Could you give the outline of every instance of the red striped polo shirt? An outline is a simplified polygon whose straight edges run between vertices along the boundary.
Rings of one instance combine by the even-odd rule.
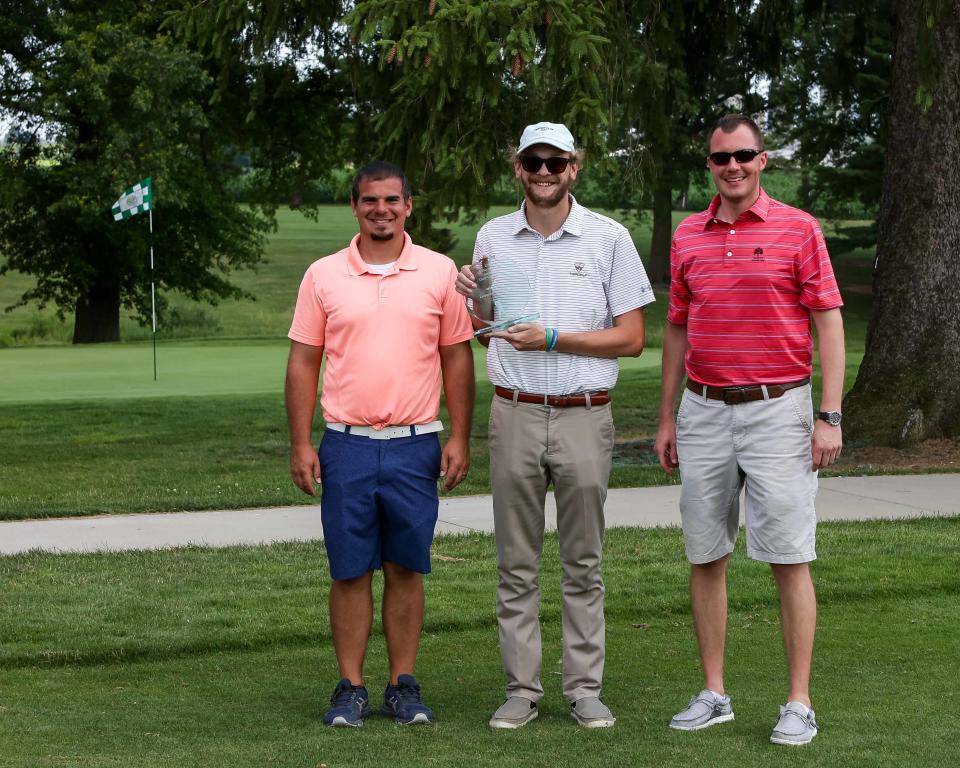
[[[819,224],[812,215],[774,200],[761,189],[758,200],[731,225],[715,218],[720,199],[718,194],[707,210],[684,219],[674,234],[671,252],[671,283],[668,322],[686,326],[689,346],[685,359],[687,375],[697,382],[715,386],[783,383],[807,378],[812,373],[813,350],[810,310],[829,310],[843,305]]]

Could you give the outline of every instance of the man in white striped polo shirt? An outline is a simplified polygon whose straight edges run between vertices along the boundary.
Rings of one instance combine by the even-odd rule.
[[[664,335],[662,396],[656,449],[663,469],[669,473],[679,465],[683,482],[680,506],[687,559],[691,562],[691,601],[704,676],[704,688],[669,724],[676,730],[697,730],[734,719],[723,676],[727,607],[726,570],[738,534],[739,494],[744,487],[747,556],[770,564],[779,590],[790,690],[770,739],[777,744],[802,745],[816,737],[817,726],[808,691],[816,621],[816,599],[808,565],[815,555],[817,470],[833,463],[841,450],[840,410],[845,364],[841,300],[820,227],[812,216],[768,197],[759,181],[767,159],[758,125],[746,115],[730,115],[720,119],[709,134],[707,163],[718,192],[708,209],[681,222],[673,238],[670,303]],[[813,362],[811,323],[817,328],[822,381],[820,414],[814,421],[810,380]],[[676,419],[672,409],[686,371],[687,383]]]
[[[490,469],[498,556],[497,612],[501,653],[507,679],[506,702],[491,716],[491,728],[520,728],[535,717],[542,696],[538,573],[543,541],[545,493],[552,482],[555,491],[562,571],[563,691],[575,720],[584,727],[610,727],[616,719],[600,698],[605,653],[604,590],[600,569],[604,521],[603,509],[613,451],[614,433],[609,392],[618,380],[618,357],[640,355],[644,342],[643,306],[654,301],[654,294],[628,230],[619,223],[584,208],[568,193],[582,162],[569,130],[561,124],[538,123],[523,130],[513,167],[526,195],[519,211],[489,221],[478,233],[472,264],[504,264],[525,273],[532,287],[527,313],[539,318],[490,333],[486,372],[495,387],[489,426]],[[468,296],[476,286],[473,269],[466,265],[458,278],[457,290]]]

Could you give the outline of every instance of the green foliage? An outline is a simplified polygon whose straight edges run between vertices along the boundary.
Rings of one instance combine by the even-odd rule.
[[[766,38],[755,30],[760,15],[771,15],[771,5],[746,2],[720,3],[692,2],[660,3],[622,2],[614,6],[620,17],[613,26],[616,32],[607,61],[607,78],[613,90],[609,98],[619,122],[613,135],[634,162],[634,174],[647,174],[654,184],[665,178],[673,191],[683,189],[689,171],[703,165],[704,152],[702,144],[705,129],[722,113],[731,109],[724,104],[729,99],[749,99],[754,92],[753,79],[760,72],[770,69],[771,63],[756,51],[755,41]]]
[[[23,30],[24,44],[18,49],[8,47],[0,68],[0,105],[19,121],[19,129],[0,153],[0,273],[13,269],[35,276],[36,284],[24,292],[19,302],[55,303],[61,316],[77,307],[76,341],[98,341],[116,338],[120,306],[131,308],[145,323],[149,315],[149,238],[146,216],[115,224],[109,209],[124,188],[150,174],[155,182],[155,236],[160,291],[175,288],[196,299],[210,301],[241,295],[225,274],[258,262],[269,222],[255,211],[234,205],[222,190],[234,173],[230,115],[208,105],[214,86],[200,56],[158,29],[163,13],[174,2],[145,4],[130,1],[110,3],[31,2],[29,6],[43,20]]]
[[[777,140],[796,147],[795,163],[812,172],[804,174],[800,194],[802,207],[841,218],[876,219],[879,206],[893,46],[893,0],[874,0],[870,6],[848,0],[823,0],[805,6],[790,34],[782,37],[784,65],[770,84],[769,103],[775,118]],[[844,248],[871,246],[876,243],[876,227],[871,224],[840,233]]]
[[[340,0],[249,0],[245,2],[220,0],[216,2],[190,2],[172,6],[167,18],[167,26],[186,38],[204,42],[206,48],[228,69],[233,65],[245,60],[260,60],[282,57],[281,49],[296,50],[313,45],[321,49],[340,34],[334,28],[349,4]]]
[[[655,258],[664,259],[669,241],[670,202],[680,199],[703,166],[703,132],[720,114],[738,109],[759,114],[767,104],[759,90],[764,76],[775,78],[773,134],[789,135],[793,105],[809,106],[813,89],[837,90],[867,41],[879,52],[880,65],[856,66],[875,93],[882,93],[884,44],[880,22],[864,21],[843,2],[653,2],[649,0],[598,2],[503,0],[364,0],[351,4],[289,0],[260,0],[250,3],[193,4],[178,15],[180,29],[210,43],[219,59],[275,60],[284,46],[300,58],[300,71],[321,72],[332,83],[344,72],[352,88],[331,91],[332,101],[350,112],[338,117],[341,157],[359,163],[379,156],[405,167],[418,197],[417,215],[411,223],[416,240],[446,251],[452,244],[453,230],[448,226],[462,210],[474,212],[514,198],[508,181],[510,148],[525,124],[542,119],[565,121],[588,152],[589,177],[583,181],[603,206],[622,209],[654,208]],[[302,152],[301,173],[317,150],[330,144],[290,140]],[[806,179],[813,189],[833,188],[834,180],[814,174]],[[275,177],[300,189],[306,174],[297,182],[281,173]],[[879,31],[867,39],[859,30],[872,24]],[[847,68],[827,68],[846,56]],[[336,35],[349,29],[350,43]],[[323,65],[309,63],[317,51]],[[837,194],[823,206],[837,207]],[[869,97],[857,102],[869,109]],[[311,169],[322,175],[322,162]],[[847,43],[857,54],[845,54]]]
[[[232,199],[243,203],[264,206],[273,208],[280,205],[287,205],[291,208],[300,210],[314,219],[321,215],[315,206],[333,204],[349,204],[353,175],[353,169],[335,168],[327,172],[320,178],[305,180],[303,184],[296,187],[278,188],[275,179],[271,181],[265,178],[269,173],[263,169],[250,168],[232,180],[229,188]]]
[[[359,41],[375,50],[380,71],[363,71],[364,93],[379,109],[371,124],[371,154],[390,158],[406,169],[420,198],[413,236],[430,244],[444,239],[443,233],[432,232],[433,218],[464,208],[486,208],[492,201],[491,190],[508,167],[507,161],[524,125],[541,120],[565,121],[588,150],[605,146],[603,88],[599,75],[608,22],[599,4],[563,0],[555,2],[444,0],[434,5],[393,0],[361,0],[345,18]]]

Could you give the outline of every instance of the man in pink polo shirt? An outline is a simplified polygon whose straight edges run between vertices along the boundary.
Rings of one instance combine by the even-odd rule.
[[[664,337],[660,423],[655,448],[667,474],[679,465],[683,481],[680,505],[686,553],[691,565],[691,598],[705,686],[669,724],[677,730],[697,730],[734,719],[722,677],[727,617],[726,570],[738,534],[739,494],[744,488],[747,555],[771,565],[778,590],[791,689],[770,739],[776,744],[808,744],[818,731],[808,692],[816,621],[816,600],[808,563],[815,558],[817,470],[835,462],[842,445],[840,422],[845,359],[840,295],[818,223],[812,216],[767,197],[759,182],[768,158],[757,123],[742,114],[721,118],[709,134],[707,163],[718,192],[708,210],[682,221],[673,238],[670,301]],[[822,375],[819,412],[814,420],[810,379],[813,361],[811,323],[816,326]],[[676,419],[672,411],[685,372],[688,379]]]
[[[449,491],[465,478],[469,464],[469,440],[474,394],[471,321],[454,286],[457,270],[450,258],[413,244],[403,226],[413,207],[409,185],[400,167],[376,161],[358,171],[352,189],[352,209],[361,230],[346,249],[312,263],[303,279],[289,336],[292,340],[286,378],[286,402],[291,434],[291,472],[294,483],[311,496],[322,481],[321,514],[332,582],[329,601],[332,638],[341,676],[323,721],[330,726],[361,726],[371,710],[363,678],[363,665],[373,618],[372,573],[381,567],[384,573],[382,617],[391,671],[381,711],[402,724],[433,723],[433,711],[424,704],[413,672],[424,613],[423,574],[430,572],[430,549],[438,511],[437,480]],[[320,369],[326,354],[321,401],[326,426],[319,451],[314,450],[311,435]],[[437,433],[444,427],[438,419],[441,379],[451,424],[450,438],[441,449]]]

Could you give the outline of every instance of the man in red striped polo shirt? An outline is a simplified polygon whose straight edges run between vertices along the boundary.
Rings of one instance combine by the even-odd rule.
[[[677,730],[697,730],[734,719],[734,714],[722,680],[727,617],[726,570],[737,537],[740,491],[744,489],[747,554],[753,559],[770,563],[780,596],[782,625],[790,679],[789,695],[770,740],[777,744],[806,745],[818,731],[808,692],[816,621],[816,599],[808,565],[815,557],[817,471],[835,461],[841,450],[840,410],[845,362],[840,296],[819,225],[812,216],[768,197],[759,181],[768,159],[757,123],[745,115],[727,115],[709,133],[707,163],[718,192],[707,210],[688,218],[678,226],[672,245],[670,304],[664,336],[660,423],[655,448],[666,473],[680,466],[683,482],[680,506],[686,554],[691,564],[691,598],[705,686],[669,724]],[[812,325],[816,327],[822,376],[820,408],[814,420],[810,379],[813,361]],[[688,378],[676,419],[672,410],[685,372]]]

